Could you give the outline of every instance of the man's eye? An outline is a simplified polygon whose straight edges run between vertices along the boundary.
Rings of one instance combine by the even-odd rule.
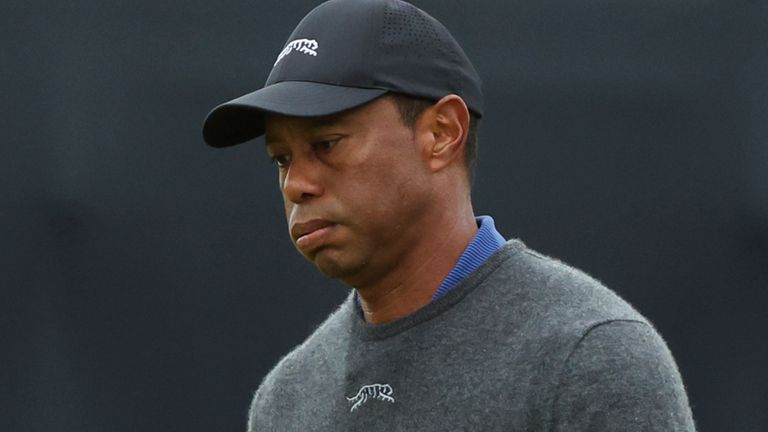
[[[321,140],[315,143],[314,146],[316,149],[322,151],[326,151],[330,150],[338,143],[339,139],[332,139],[328,140]]]
[[[282,168],[287,166],[290,162],[290,156],[286,155],[275,155],[271,157],[272,162],[276,164],[278,167]]]

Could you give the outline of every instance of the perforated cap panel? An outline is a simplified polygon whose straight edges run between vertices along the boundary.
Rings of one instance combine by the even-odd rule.
[[[384,12],[381,40],[382,48],[390,53],[398,52],[413,58],[424,58],[433,55],[436,47],[440,49],[442,55],[448,55],[445,49],[445,44],[441,42],[441,36],[432,21],[421,13],[417,8],[410,4],[402,2],[391,2]]]

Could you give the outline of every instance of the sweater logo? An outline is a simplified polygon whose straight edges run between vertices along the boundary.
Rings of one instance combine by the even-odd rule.
[[[308,55],[313,56],[317,56],[317,50],[319,46],[318,42],[313,39],[298,39],[292,41],[288,43],[278,56],[274,64],[275,66],[286,56],[290,54],[295,51]]]
[[[350,409],[352,413],[369,400],[374,399],[385,402],[394,403],[393,390],[389,384],[372,384],[370,385],[364,385],[354,397],[347,397],[346,399],[353,404]]]

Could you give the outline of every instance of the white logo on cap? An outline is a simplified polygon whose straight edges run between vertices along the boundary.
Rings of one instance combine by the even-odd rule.
[[[288,43],[286,46],[278,56],[273,66],[277,64],[280,60],[295,50],[301,53],[313,56],[317,56],[317,50],[319,45],[316,40],[312,39],[298,39]]]

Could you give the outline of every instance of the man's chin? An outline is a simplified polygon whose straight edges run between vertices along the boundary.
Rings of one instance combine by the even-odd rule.
[[[347,262],[334,254],[330,251],[319,251],[311,260],[321,273],[327,277],[344,281],[359,273],[362,266],[358,263],[353,263]]]

